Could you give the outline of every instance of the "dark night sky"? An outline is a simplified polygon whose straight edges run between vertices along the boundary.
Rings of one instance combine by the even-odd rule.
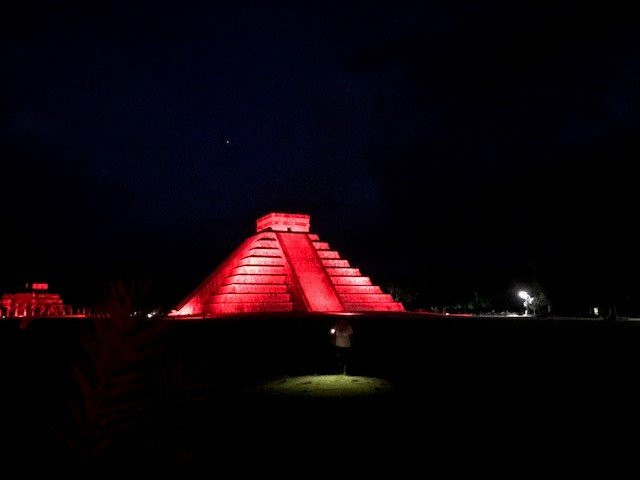
[[[272,210],[311,212],[313,230],[381,284],[408,285],[426,306],[466,297],[473,288],[500,298],[517,283],[539,282],[558,305],[614,295],[621,303],[639,301],[635,233],[638,206],[634,168],[640,153],[640,33],[632,15],[621,10],[588,10],[584,2],[543,7],[537,2],[413,2],[323,2],[241,3],[193,5],[155,1],[122,5],[93,2],[26,2],[2,19],[2,74],[1,186],[3,260],[0,289],[11,289],[28,280],[46,280],[74,301],[91,301],[109,280],[120,277],[149,279],[164,302],[175,302],[203,278],[254,228],[255,218]]]

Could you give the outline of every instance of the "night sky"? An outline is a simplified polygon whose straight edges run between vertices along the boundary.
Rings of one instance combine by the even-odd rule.
[[[14,290],[27,281],[47,281],[73,303],[94,302],[108,282],[120,278],[149,282],[159,303],[175,303],[218,265],[255,227],[255,218],[272,210],[311,213],[313,230],[382,286],[400,286],[424,307],[466,300],[475,290],[508,308],[517,285],[540,285],[555,305],[577,308],[608,298],[622,305],[638,305],[637,200],[635,165],[640,157],[640,31],[634,17],[623,10],[589,9],[584,2],[543,7],[537,2],[396,2],[242,2],[190,4],[186,2],[20,2],[18,11],[4,12],[2,22],[1,241],[0,291]]]

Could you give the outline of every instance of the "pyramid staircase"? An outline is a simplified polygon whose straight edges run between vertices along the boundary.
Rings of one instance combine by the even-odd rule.
[[[221,316],[240,313],[305,311],[312,312],[369,312],[373,311],[392,312],[404,311],[404,307],[372,283],[369,277],[363,276],[358,268],[354,268],[326,243],[321,241],[317,235],[309,233],[310,216],[297,214],[271,213],[257,220],[257,233],[248,239],[184,301],[169,316]]]

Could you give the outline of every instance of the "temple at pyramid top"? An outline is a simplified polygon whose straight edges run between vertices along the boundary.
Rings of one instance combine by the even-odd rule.
[[[358,268],[353,267],[325,242],[319,240],[318,235],[310,233],[310,215],[274,212],[259,218],[256,224],[256,233],[247,239],[169,315],[175,317],[213,317],[244,313],[267,312],[347,312],[404,311],[403,305],[374,285],[369,277],[363,276]]]
[[[310,215],[301,214],[279,213],[273,212],[259,218],[256,222],[256,229],[257,233],[267,230],[287,232],[288,231],[293,232],[308,233],[310,228]]]

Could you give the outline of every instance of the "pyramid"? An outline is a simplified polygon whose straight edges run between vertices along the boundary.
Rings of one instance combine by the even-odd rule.
[[[268,312],[389,312],[405,311],[403,305],[374,285],[369,277],[363,276],[358,268],[353,267],[325,242],[319,240],[318,235],[310,233],[310,215],[282,213],[270,213],[257,220],[257,233],[246,240],[172,312],[169,316],[220,316],[243,313]]]

